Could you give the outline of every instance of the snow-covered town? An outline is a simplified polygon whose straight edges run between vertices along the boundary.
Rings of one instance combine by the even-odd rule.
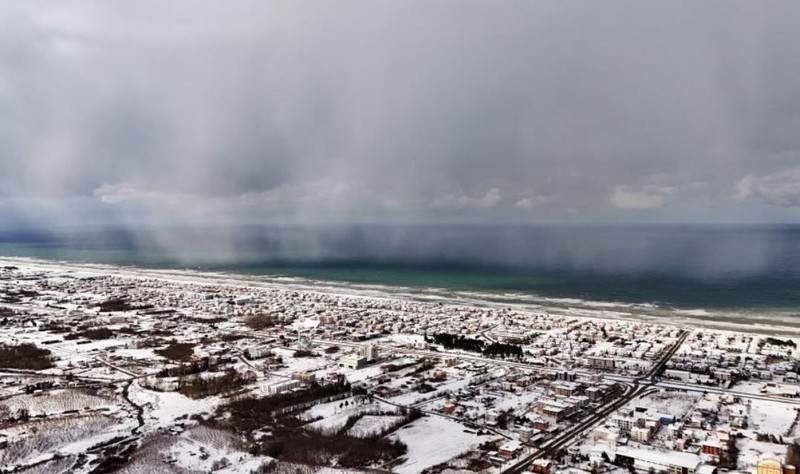
[[[152,272],[4,260],[0,275],[0,472],[48,473],[67,472],[212,472],[583,473],[793,473],[800,462],[800,339],[792,336],[662,324],[632,319],[605,319],[487,304],[480,306],[328,291],[188,273],[181,277]]]

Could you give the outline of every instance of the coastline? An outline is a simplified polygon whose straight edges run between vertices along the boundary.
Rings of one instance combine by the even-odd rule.
[[[359,298],[404,301],[470,307],[512,308],[524,312],[600,320],[625,320],[684,328],[699,327],[716,330],[758,334],[800,336],[800,326],[794,320],[795,316],[785,311],[774,312],[746,309],[685,309],[659,305],[587,300],[576,298],[552,298],[521,293],[455,290],[439,288],[420,288],[311,279],[293,276],[269,275],[254,275],[228,272],[187,269],[156,269],[134,266],[123,266],[99,263],[76,262],[25,257],[0,257],[0,266],[14,266],[24,270],[70,273],[88,277],[110,275],[134,279],[151,279],[201,285],[206,284],[245,287],[267,288]]]

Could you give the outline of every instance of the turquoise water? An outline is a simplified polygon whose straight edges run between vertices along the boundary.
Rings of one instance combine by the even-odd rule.
[[[599,301],[646,304],[684,308],[741,308],[800,309],[800,285],[787,283],[784,279],[768,278],[727,279],[719,281],[702,281],[663,277],[644,277],[591,275],[550,271],[537,274],[509,271],[501,269],[467,268],[452,270],[419,266],[376,265],[353,262],[331,263],[294,266],[272,264],[224,267],[223,270],[252,274],[280,274],[314,279],[388,285],[520,293],[555,298],[570,298]]]
[[[388,229],[335,231],[331,235],[317,232],[311,246],[304,239],[308,235],[301,230],[281,231],[278,239],[274,231],[241,231],[251,237],[236,245],[215,245],[215,238],[206,239],[199,247],[164,248],[156,245],[132,244],[125,234],[103,234],[103,238],[82,236],[35,238],[17,235],[0,239],[0,255],[157,268],[194,269],[255,275],[300,277],[309,279],[376,285],[466,290],[628,303],[644,303],[677,308],[777,309],[800,313],[800,230],[789,228],[688,229],[684,228],[567,230],[532,229],[512,230],[449,228],[423,229],[389,245],[375,244],[387,238]],[[516,244],[514,251],[507,251],[509,241]]]

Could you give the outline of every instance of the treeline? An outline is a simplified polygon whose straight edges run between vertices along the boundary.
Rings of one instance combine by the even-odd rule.
[[[179,380],[178,392],[191,398],[196,399],[216,395],[234,390],[243,386],[256,380],[256,374],[253,372],[248,372],[243,374],[233,370],[231,370],[219,375],[215,375],[204,377],[197,375]]]
[[[165,367],[158,372],[157,377],[176,377],[199,374],[199,373],[206,372],[219,365],[231,362],[232,358],[219,358],[203,357],[201,360],[181,364],[174,367]]]
[[[113,331],[105,327],[100,327],[98,328],[89,328],[81,331],[70,333],[64,336],[64,339],[70,340],[75,339],[82,337],[92,340],[102,340],[111,338],[113,335]]]
[[[481,353],[487,356],[494,357],[514,357],[521,358],[524,354],[522,349],[519,345],[494,342],[487,346],[483,340],[471,338],[461,335],[457,335],[445,333],[439,333],[432,336],[433,337],[426,336],[426,342],[439,344],[448,349],[458,349],[473,352]]]
[[[359,437],[347,434],[351,429],[364,415],[395,415],[395,412],[368,412],[349,417],[344,426],[333,432],[325,432],[314,429],[301,430],[294,421],[300,421],[295,418],[281,420],[282,427],[274,431],[272,438],[266,438],[256,444],[252,452],[276,458],[284,462],[303,465],[317,466],[334,465],[346,468],[361,468],[383,463],[404,456],[408,450],[406,445],[398,440],[391,440],[385,435],[423,416],[419,410],[411,409],[404,413],[403,417],[382,432],[363,437]]]
[[[369,435],[384,437],[401,427],[425,416],[423,412],[416,408],[409,408],[411,409],[404,408],[402,412],[402,416],[396,421],[388,426],[384,427],[380,432]],[[361,412],[357,414],[349,416],[344,426],[341,427],[334,431],[335,435],[346,436],[351,429],[358,421],[367,416],[396,416],[397,412],[393,411],[369,410]]]
[[[348,468],[355,468],[369,466],[397,458],[406,454],[408,450],[406,445],[400,441],[378,436],[360,438],[351,436],[337,435],[328,436],[296,430],[292,432],[287,432],[285,436],[274,438],[256,446],[253,453],[273,457],[285,462],[310,465],[328,465],[333,459],[337,467]]]
[[[407,375],[424,372],[431,369],[436,366],[432,362],[426,359],[421,360],[423,361],[413,361],[401,364],[387,364],[382,367],[383,373],[385,374],[399,371],[416,366],[418,366],[414,371]]]
[[[270,315],[262,313],[258,313],[245,317],[244,324],[251,329],[256,330],[263,330],[272,327],[276,325],[276,318]]]
[[[345,393],[351,390],[350,384],[345,381],[339,383],[324,385],[312,385],[305,390],[297,392],[286,392],[265,397],[254,398],[250,397],[237,399],[221,408],[231,413],[231,418],[236,420],[238,426],[246,426],[251,425],[262,426],[272,418],[273,413],[278,410],[310,402]]]
[[[217,324],[228,320],[228,318],[220,316],[214,317],[203,317],[183,315],[182,314],[181,319],[195,323],[208,324]]]
[[[45,321],[47,322],[42,322],[39,326],[40,330],[58,334],[61,333],[68,333],[72,331],[72,327],[68,326],[61,322]]]
[[[787,448],[786,463],[792,465],[796,466],[800,465],[800,440],[795,440],[795,442],[789,444]]]
[[[318,357],[318,355],[311,351],[303,349],[299,349],[294,351],[293,356],[295,358],[303,358],[314,357]]]
[[[382,430],[369,436],[360,437],[347,434],[352,427],[365,416],[394,416],[397,412],[368,411],[349,417],[346,424],[331,434],[311,429],[301,430],[291,429],[276,433],[272,439],[266,439],[258,448],[260,453],[274,457],[286,462],[310,465],[329,465],[332,461],[338,466],[349,468],[361,468],[386,462],[406,455],[408,450],[406,445],[398,440],[388,439],[388,434],[424,416],[420,409],[403,410],[403,416],[396,422]]]
[[[502,343],[492,343],[484,349],[484,354],[489,356],[510,357],[515,357],[520,358],[524,356],[523,351],[521,347],[517,345]]]
[[[24,343],[19,345],[0,344],[0,367],[23,370],[41,370],[54,367],[50,350],[39,348],[33,344],[28,343]]]
[[[301,427],[307,422],[290,415],[276,413],[302,404],[327,402],[333,399],[350,396],[357,392],[342,378],[338,383],[323,386],[313,385],[305,390],[258,398],[240,398],[220,407],[219,413],[227,412],[229,416],[219,417],[224,428],[246,434],[250,443],[249,452],[254,455],[270,456],[282,462],[272,464],[272,468],[289,463],[299,466],[335,466],[343,468],[361,468],[383,464],[406,455],[409,450],[404,443],[387,437],[386,433],[423,416],[419,410],[413,409],[404,412],[402,419],[388,430],[365,437],[352,436],[347,433],[364,414],[351,417],[345,426],[329,433]],[[254,428],[262,428],[265,424],[271,427],[272,436],[256,439],[249,435]]]
[[[796,344],[793,340],[789,339],[783,340],[785,339],[779,339],[772,337],[767,337],[766,339],[762,339],[759,343],[759,347],[762,348],[766,345],[769,345],[781,347],[790,347],[795,348]]]
[[[484,344],[484,340],[469,338],[465,336],[446,333],[439,333],[433,335],[432,339],[426,335],[426,342],[433,342],[441,345],[448,349],[457,349],[475,352],[483,352]]]
[[[190,343],[176,343],[178,342],[170,344],[165,348],[155,350],[154,352],[168,359],[179,362],[188,362],[192,360],[194,352],[194,344]]]
[[[111,298],[100,303],[98,306],[100,312],[117,312],[149,309],[153,307],[152,305],[138,305],[140,306],[132,305],[127,299],[121,298]]]

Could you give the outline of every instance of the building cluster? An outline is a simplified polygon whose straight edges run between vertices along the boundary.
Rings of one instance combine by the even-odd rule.
[[[37,271],[6,271],[0,279],[0,304],[14,308],[0,328],[0,335],[7,344],[32,344],[50,351],[55,365],[41,373],[58,379],[58,389],[104,381],[132,380],[155,393],[205,393],[216,379],[241,392],[280,396],[344,381],[383,403],[460,423],[466,431],[491,435],[493,441],[474,455],[493,472],[502,472],[523,461],[529,472],[613,472],[618,469],[688,474],[793,472],[788,448],[800,434],[800,387],[798,383],[800,352],[795,338],[693,328],[687,336],[680,328],[634,320],[605,320],[490,305],[477,307],[325,292],[261,283],[122,275]],[[0,388],[0,397],[20,394],[29,383],[12,379]],[[607,408],[611,413],[586,430],[582,421]],[[640,396],[617,406],[613,402],[636,388]],[[545,454],[527,462],[527,456],[538,450]],[[495,353],[488,347],[514,348]]]

